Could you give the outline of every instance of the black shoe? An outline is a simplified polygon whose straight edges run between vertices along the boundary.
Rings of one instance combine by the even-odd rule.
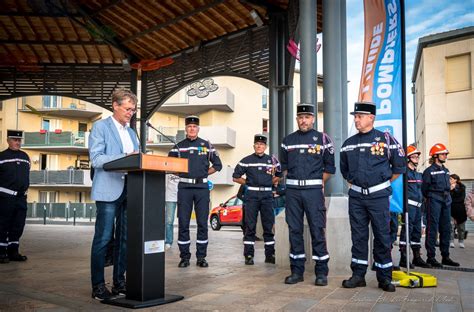
[[[126,284],[125,282],[121,282],[118,284],[113,286],[112,289],[112,294],[116,296],[119,295],[126,295]]]
[[[400,266],[393,266],[393,269],[391,270],[396,271],[400,271],[400,269],[401,271]]]
[[[443,266],[442,264],[438,262],[435,258],[428,258],[426,262],[427,262],[427,264],[431,265],[432,268],[442,268]]]
[[[395,292],[396,288],[390,281],[386,281],[384,282],[380,282],[378,283],[378,287],[387,292]]]
[[[200,267],[208,267],[209,265],[205,258],[200,258],[198,259],[197,260],[196,265]]]
[[[189,259],[181,259],[181,260],[178,265],[178,267],[183,268],[188,267],[190,264]]]
[[[443,257],[442,260],[442,264],[444,265],[458,267],[460,266],[460,264],[454,261],[448,257]]]
[[[104,284],[99,284],[101,285],[94,286],[92,290],[92,298],[99,300],[109,299],[113,297],[112,293],[110,292]]]
[[[22,262],[27,260],[27,256],[22,255],[16,251],[8,254],[8,257],[10,261],[17,261]]]
[[[326,286],[328,285],[328,281],[327,276],[321,275],[317,275],[315,281],[315,285],[318,286]]]
[[[423,268],[431,268],[432,266],[424,261],[421,257],[416,257],[418,258],[414,258],[412,262],[414,266],[420,267]]]
[[[286,277],[284,283],[287,284],[296,284],[296,283],[304,281],[304,280],[303,276],[299,275],[295,273],[290,274],[292,275]]]
[[[399,267],[401,267],[406,268],[407,266],[406,262],[406,258],[405,257],[407,256],[402,256],[402,258],[400,258]],[[410,262],[410,269],[414,269],[414,267]]]
[[[10,261],[10,260],[7,254],[1,254],[0,257],[0,263],[9,263]]]
[[[275,264],[275,256],[273,255],[269,256],[266,256],[265,259],[265,263],[268,263]]]
[[[356,276],[358,275],[352,275],[351,278],[342,282],[342,287],[347,288],[366,287],[366,282],[364,277]]]
[[[252,256],[246,256],[245,259],[245,264],[248,265],[254,265],[254,260]]]

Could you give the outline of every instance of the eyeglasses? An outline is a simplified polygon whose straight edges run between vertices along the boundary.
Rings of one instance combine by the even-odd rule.
[[[124,110],[128,113],[130,113],[135,114],[137,110],[135,109],[137,108],[127,108]]]

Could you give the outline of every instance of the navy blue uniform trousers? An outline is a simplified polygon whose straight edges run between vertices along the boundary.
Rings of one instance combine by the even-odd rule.
[[[365,199],[356,198],[349,196],[349,212],[351,229],[352,245],[352,258],[351,267],[353,274],[361,277],[365,277],[368,264],[369,221],[372,226],[374,237],[374,249],[373,251],[378,282],[391,281],[392,266],[391,255],[390,215],[389,208],[389,198],[385,197]]]
[[[194,204],[197,226],[196,253],[196,258],[205,258],[207,254],[208,236],[208,231],[207,222],[209,214],[209,201],[210,203],[209,190],[206,188],[179,188],[178,193],[178,237],[178,244],[181,258],[189,260],[191,256],[190,249],[190,233],[189,228],[191,216]]]
[[[260,212],[263,230],[263,235],[265,246],[265,256],[271,256],[275,254],[274,245],[275,244],[273,231],[274,219],[272,196],[272,192],[266,192],[248,191],[245,200],[245,211],[244,215],[245,219],[244,236],[244,256],[254,256],[254,249],[256,229],[258,213]]]
[[[449,258],[449,247],[451,231],[451,206],[444,201],[432,198],[428,198],[426,203],[427,217],[426,235],[425,244],[428,258],[434,258],[436,255],[435,245],[437,237],[438,230],[439,228],[439,233],[440,249],[442,257]]]
[[[421,246],[421,207],[417,207],[412,205],[408,205],[409,220],[408,225],[408,230],[409,240],[412,250],[420,250]],[[406,236],[406,219],[403,223],[400,236],[400,250],[404,250],[407,244],[405,236]]]
[[[315,267],[315,271],[316,275],[328,275],[328,267],[329,255],[327,250],[325,233],[326,229],[326,209],[324,203],[324,196],[321,189],[299,189],[287,188],[286,193],[286,219],[289,229],[290,251],[290,262],[291,272],[299,275],[303,275],[305,268],[305,255],[303,234],[304,232],[304,214],[306,214],[307,220],[310,230],[312,241],[312,250],[313,258],[316,262]]]
[[[13,250],[18,250],[19,244],[19,240],[23,233],[24,229],[27,211],[27,205],[26,196],[21,197],[5,196],[0,197],[0,252],[6,252],[7,248]]]

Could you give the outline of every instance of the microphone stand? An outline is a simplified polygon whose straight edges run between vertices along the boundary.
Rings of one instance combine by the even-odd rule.
[[[178,147],[177,142],[156,128],[149,122],[147,120],[146,125],[147,126],[151,128],[167,139],[169,141],[173,143],[175,148],[177,149],[178,157],[179,158],[181,158],[181,155],[179,149],[179,145]]]

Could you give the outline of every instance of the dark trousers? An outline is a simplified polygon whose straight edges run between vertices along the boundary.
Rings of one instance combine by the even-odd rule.
[[[22,236],[24,229],[27,211],[27,207],[26,196],[19,197],[7,196],[0,196],[0,253],[6,254],[7,250],[11,250],[18,251],[20,237]]]
[[[408,212],[409,216],[408,225],[408,230],[409,240],[412,250],[416,251],[421,249],[421,219],[422,218],[421,211],[421,207],[417,207],[412,205],[408,205]],[[400,237],[400,251],[405,251],[407,246],[406,235],[406,226],[407,222],[406,219],[402,226]]]
[[[268,256],[274,255],[275,251],[274,246],[275,244],[273,231],[274,217],[272,202],[272,196],[271,192],[265,192],[247,191],[245,211],[244,246],[244,256],[254,256],[254,250],[256,229],[258,214],[260,212],[263,230],[263,234],[265,247],[265,255]],[[255,193],[257,194],[249,194],[249,192]]]
[[[326,229],[326,211],[322,189],[298,189],[288,188],[286,191],[286,219],[289,229],[290,253],[290,262],[291,272],[296,274],[303,275],[305,268],[305,255],[303,234],[304,232],[304,214],[306,214],[307,221],[309,226],[312,240],[312,252],[315,262],[315,271],[316,275],[328,275],[328,267],[329,255],[327,250],[325,233]]]
[[[209,214],[209,200],[210,202],[209,191],[207,188],[179,188],[178,195],[178,244],[181,258],[189,260],[191,256],[190,249],[190,245],[191,241],[189,228],[193,205],[195,210],[197,225],[196,254],[196,258],[204,258],[207,256],[208,234],[208,226],[207,222]]]
[[[104,274],[105,261],[109,243],[114,235],[114,225],[115,227],[114,253],[113,282],[115,286],[125,281],[125,274],[127,263],[127,250],[126,246],[127,240],[127,207],[126,186],[121,195],[117,200],[110,202],[96,201],[97,211],[95,230],[91,251],[91,282],[93,287],[105,283]]]
[[[451,231],[451,206],[444,201],[432,198],[428,198],[426,204],[427,216],[426,235],[425,244],[428,258],[434,258],[436,254],[435,246],[437,237],[438,229],[439,233],[440,249],[442,257],[449,257],[449,247]]]
[[[398,228],[398,218],[399,214],[395,212],[390,212],[390,232],[391,244],[392,244],[397,240]]]
[[[374,237],[374,249],[373,251],[375,263],[377,279],[380,282],[391,281],[392,266],[391,251],[390,222],[389,201],[389,197],[383,197],[372,199],[362,199],[349,196],[349,213],[351,229],[352,245],[352,257],[351,268],[354,275],[365,277],[368,263],[369,222],[372,226]]]

